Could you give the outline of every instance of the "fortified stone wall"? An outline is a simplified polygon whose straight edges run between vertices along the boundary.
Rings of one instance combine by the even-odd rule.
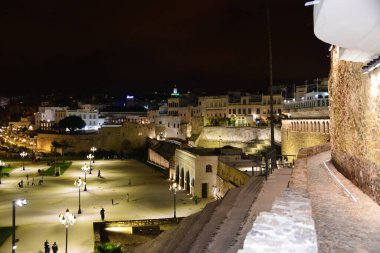
[[[77,153],[83,151],[89,151],[92,146],[99,146],[97,140],[97,135],[73,135],[53,134],[38,134],[37,139],[37,151],[42,152],[51,153],[51,143],[54,141],[60,142],[64,140],[68,142],[69,146],[65,149],[65,153],[69,152],[73,152]]]
[[[127,152],[137,148],[145,147],[146,138],[154,136],[154,127],[147,125],[137,124],[126,122],[121,126],[100,128],[97,134],[89,135],[78,135],[56,134],[39,134],[37,137],[37,151],[51,153],[51,142],[55,140],[59,142],[65,139],[71,145],[64,152],[72,152],[76,153],[89,150],[92,146],[109,151],[112,150],[119,152]]]
[[[201,147],[209,148],[222,147],[228,145],[239,148],[247,147],[246,143],[250,141],[259,140],[261,141],[266,140],[270,140],[270,128],[241,127],[204,127],[198,139],[195,143],[196,146]],[[281,142],[281,133],[275,127],[275,142]]]
[[[347,177],[363,191],[380,204],[380,95],[379,91],[380,79],[380,68],[368,74],[362,74],[362,64],[338,60],[339,49],[335,49],[332,54],[330,81],[329,79],[330,103],[332,158],[333,162],[341,173]]]
[[[300,149],[314,146],[319,145],[326,143],[330,141],[330,124],[329,119],[292,119],[290,120],[283,120],[281,134],[282,132],[282,155],[297,155]],[[289,160],[292,160],[291,156]]]

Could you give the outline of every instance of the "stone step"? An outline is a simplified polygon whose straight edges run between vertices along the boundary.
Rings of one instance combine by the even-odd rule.
[[[203,252],[204,248],[208,245],[209,240],[216,232],[218,228],[223,221],[226,217],[227,212],[232,208],[242,188],[234,188],[227,192],[227,193],[215,210],[210,220],[205,224],[203,224],[203,229],[198,235],[192,246],[188,252],[192,252],[196,253]]]
[[[219,227],[217,232],[210,243],[207,248],[207,252],[226,252],[228,248],[234,245],[238,236],[248,217],[251,209],[258,196],[263,185],[264,177],[257,177],[251,179],[242,189],[238,196],[232,209],[227,213],[226,217],[223,222]],[[228,230],[228,233],[224,232]]]

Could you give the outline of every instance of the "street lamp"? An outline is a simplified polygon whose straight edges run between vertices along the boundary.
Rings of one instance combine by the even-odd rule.
[[[90,170],[89,174],[91,174],[92,169],[91,164],[91,162],[94,157],[94,155],[92,154],[88,154],[87,157],[88,160],[89,158],[89,162]]]
[[[0,185],[1,183],[2,171],[3,167],[4,169],[5,163],[0,160]]]
[[[81,190],[80,190],[82,185],[85,185],[86,183],[82,181],[81,177],[79,177],[76,181],[75,179],[74,185],[78,187],[79,199],[79,203],[78,214],[81,214],[81,207],[80,194]]]
[[[20,156],[22,157],[23,163],[23,170],[25,170],[24,161],[25,156],[27,156],[27,154],[24,150],[21,154],[20,152]]]
[[[97,151],[96,147],[91,147],[90,151],[91,149],[93,156],[93,163],[95,163],[94,157],[95,153],[96,149]]]
[[[179,189],[180,191],[180,188],[178,184],[177,183],[173,183],[170,187],[170,189],[173,193],[174,209],[174,217],[176,220],[176,193]]]
[[[22,207],[22,206],[27,204],[27,201],[24,199],[20,200],[13,200],[12,203],[12,253],[15,253],[17,248],[16,243],[15,231],[16,225],[15,226],[16,220],[16,207]]]
[[[69,211],[69,209],[67,209],[65,213],[66,214],[60,214],[59,217],[60,222],[65,226],[66,230],[66,244],[65,253],[67,253],[68,235],[68,228],[70,225],[73,226],[76,220],[76,219],[75,215],[71,214]]]
[[[90,167],[85,164],[81,169],[82,169],[82,172],[83,170],[85,174],[85,178],[84,182],[85,184],[84,183],[85,187],[84,185],[84,191],[87,191],[86,175],[88,172],[89,170],[90,172]]]

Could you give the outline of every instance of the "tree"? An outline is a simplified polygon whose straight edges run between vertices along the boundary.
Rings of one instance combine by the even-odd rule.
[[[81,129],[85,127],[86,125],[85,121],[80,117],[78,116],[69,116],[59,121],[59,123],[58,124],[60,129],[69,129],[70,133],[72,133],[77,129]]]
[[[51,144],[54,149],[54,166],[56,166],[56,157],[57,149],[61,147],[61,144],[58,142],[54,140]]]
[[[121,246],[120,245],[116,245],[112,243],[108,242],[106,243],[100,243],[96,245],[96,248],[95,253],[123,253],[123,250]]]
[[[59,143],[60,145],[60,149],[61,147],[63,162],[64,160],[64,152],[66,148],[70,147],[69,143],[65,140],[63,140]]]

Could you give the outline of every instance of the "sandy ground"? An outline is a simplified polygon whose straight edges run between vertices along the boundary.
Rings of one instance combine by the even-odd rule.
[[[162,174],[155,172],[149,167],[135,160],[100,160],[95,162],[94,170],[91,175],[87,174],[87,192],[81,192],[81,206],[82,214],[77,215],[78,207],[78,188],[74,186],[74,180],[80,177],[84,178],[84,174],[80,169],[86,161],[74,161],[72,166],[61,177],[44,177],[44,185],[36,185],[40,177],[35,176],[35,186],[31,186],[33,176],[37,174],[37,169],[47,169],[46,164],[36,164],[26,163],[26,168],[24,172],[21,167],[13,171],[10,177],[3,177],[0,187],[0,226],[12,226],[12,200],[24,198],[28,200],[28,205],[16,208],[16,236],[19,240],[16,252],[23,253],[43,252],[43,242],[47,239],[52,244],[55,240],[59,247],[59,252],[64,252],[65,238],[65,228],[58,219],[58,215],[68,209],[77,216],[77,222],[69,228],[68,253],[82,253],[93,252],[93,235],[92,222],[100,220],[99,210],[104,206],[106,220],[116,220],[139,219],[173,217],[173,196],[169,189],[170,181],[162,177]],[[212,199],[202,200],[196,206],[184,192],[180,191],[177,195],[177,217],[186,216],[199,211]],[[1,252],[11,252],[11,236],[0,248]],[[24,188],[20,188],[16,185],[22,178],[24,182]],[[96,172],[100,169],[103,178],[98,178]],[[26,179],[27,173],[29,177],[29,188]],[[129,202],[126,198],[127,193],[129,194]],[[114,205],[110,202],[114,198]],[[131,185],[128,184],[131,178]]]

